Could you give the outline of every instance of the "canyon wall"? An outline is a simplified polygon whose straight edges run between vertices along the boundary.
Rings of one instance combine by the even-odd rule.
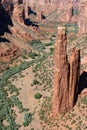
[[[67,38],[65,30],[65,27],[58,27],[58,34],[57,39],[55,44],[54,61],[54,78],[53,95],[53,115],[55,116],[59,116],[59,115],[68,111],[73,107],[77,98],[78,94],[78,83],[79,79],[80,63],[80,51],[78,50],[72,49],[72,52],[69,60],[68,61],[67,54]]]
[[[76,20],[74,20],[76,23],[77,18],[73,18],[74,16],[75,15],[71,12],[74,12],[71,10],[74,10],[77,3],[76,1],[72,2],[71,0],[60,0],[62,1],[58,0],[37,0],[39,1],[35,0],[2,0],[2,4],[3,6],[7,11],[10,15],[12,15],[14,11],[14,10],[18,10],[15,12],[20,12],[19,8],[21,7],[19,5],[23,6],[21,8],[23,7],[24,14],[26,19],[31,17],[28,16],[31,14],[32,14],[36,16],[36,20],[40,21],[42,20],[41,18],[41,14],[44,14],[42,15],[46,17],[43,18],[47,18],[48,21],[50,21],[49,17],[47,16],[51,15],[51,13],[55,12],[56,9],[56,16],[57,14],[55,21],[68,22],[72,21],[72,18]],[[55,18],[55,13],[54,16]]]

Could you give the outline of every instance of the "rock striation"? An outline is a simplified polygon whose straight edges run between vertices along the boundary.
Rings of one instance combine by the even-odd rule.
[[[57,39],[55,44],[54,61],[54,78],[53,95],[53,115],[55,116],[59,116],[59,115],[68,111],[74,106],[76,99],[78,95],[78,83],[79,79],[80,63],[80,51],[78,50],[72,49],[72,52],[69,60],[68,61],[67,52],[67,38],[66,34],[65,27],[58,27],[58,34]]]

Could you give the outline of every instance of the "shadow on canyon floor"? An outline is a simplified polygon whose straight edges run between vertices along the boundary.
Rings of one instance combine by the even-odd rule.
[[[37,23],[30,21],[30,19],[25,19],[25,22],[24,20],[25,25],[29,26],[33,26],[38,27]]]
[[[28,9],[28,15],[32,14],[36,16],[36,12],[34,12],[29,6]]]
[[[5,32],[11,33],[8,27],[9,25],[12,26],[13,26],[13,24],[9,14],[7,12],[0,3],[0,35],[4,35],[4,31]]]
[[[78,93],[80,94],[83,90],[83,89],[87,88],[87,72],[83,71],[83,72],[80,76],[79,82]]]
[[[8,39],[4,38],[1,37],[0,40],[0,42],[8,42],[9,44],[10,41]]]

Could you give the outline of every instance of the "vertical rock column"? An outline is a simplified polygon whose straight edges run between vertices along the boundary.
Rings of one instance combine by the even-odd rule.
[[[55,45],[54,60],[54,79],[53,94],[53,115],[55,116],[59,116],[60,113],[64,113],[64,112],[68,111],[69,107],[69,82],[68,83],[69,77],[69,67],[67,57],[67,49],[66,51],[67,47],[66,49],[67,43],[67,39],[65,29],[65,27],[58,27],[58,34],[57,39]]]
[[[70,110],[74,105],[78,96],[78,84],[80,72],[80,50],[75,50],[75,49],[74,47],[71,51],[70,62],[70,74],[69,89],[69,102]]]
[[[58,34],[57,39],[55,44],[54,61],[54,78],[53,95],[53,106],[52,104],[53,114],[55,116],[59,116],[59,115],[68,111],[75,105],[76,100],[78,96],[78,85],[80,70],[80,50],[75,50],[75,48],[72,49],[70,59],[68,63],[67,54],[67,39],[65,31],[65,27],[58,27]]]

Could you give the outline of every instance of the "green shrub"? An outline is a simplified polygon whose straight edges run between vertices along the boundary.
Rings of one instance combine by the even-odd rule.
[[[32,40],[30,44],[32,46],[37,45],[35,44],[41,43],[39,40]]]
[[[35,59],[36,55],[37,56],[39,55],[35,53],[29,53],[29,57],[33,59]]]
[[[24,117],[24,122],[22,123],[24,127],[28,126],[32,121],[33,117],[32,119],[32,114],[30,113],[26,113]]]
[[[34,128],[31,128],[31,130],[34,130]]]
[[[53,44],[51,43],[46,43],[45,46],[51,46]]]
[[[28,122],[23,122],[23,126],[25,127],[29,125]]]
[[[50,48],[50,54],[53,54],[54,50],[54,48]]]
[[[33,85],[35,85],[39,83],[40,82],[36,79],[33,80]]]
[[[39,93],[37,93],[33,96],[37,99],[39,99],[43,96]]]

